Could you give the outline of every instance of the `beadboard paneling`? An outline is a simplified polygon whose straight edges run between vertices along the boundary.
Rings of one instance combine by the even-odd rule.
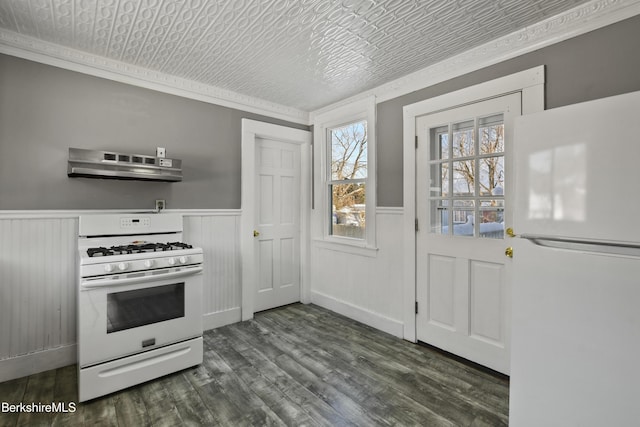
[[[0,359],[31,353],[75,343],[76,339],[76,297],[75,288],[77,281],[77,218],[38,218],[20,219],[0,219],[0,296]]]
[[[231,322],[227,320],[212,320],[210,316],[231,311],[239,313],[236,321],[240,321],[241,289],[240,274],[241,270],[239,240],[239,225],[240,217],[239,212],[210,215],[184,215],[184,241],[188,242],[193,245],[202,247],[204,251],[204,274],[203,311],[205,315],[205,330]],[[230,317],[235,320],[235,315]]]
[[[78,216],[89,211],[25,211],[9,213],[0,211],[0,382],[11,379],[75,363],[76,326],[77,250]],[[203,321],[205,330],[240,320],[240,260],[238,239],[240,210],[193,210],[189,211],[173,211],[184,214],[184,241],[204,248],[204,264]]]

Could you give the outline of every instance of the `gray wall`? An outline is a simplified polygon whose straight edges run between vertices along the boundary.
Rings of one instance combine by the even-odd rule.
[[[0,210],[65,209],[153,209],[155,199],[166,199],[168,209],[221,209],[240,208],[241,144],[241,118],[249,118],[304,129],[308,127],[237,110],[196,101],[57,68],[0,54]],[[168,157],[183,159],[184,181],[177,183],[166,183],[78,178],[67,178],[68,147],[108,150],[153,155],[157,146],[166,147]]]
[[[640,15],[632,18],[498,64],[379,104],[377,108],[377,202],[379,206],[403,206],[402,129],[403,106],[540,65],[546,65],[546,108],[552,108],[633,91],[640,90]]]
[[[77,73],[0,54],[0,209],[77,209],[152,208],[154,199],[165,198],[169,208],[240,208],[240,122],[243,117],[306,129],[307,127],[236,110],[195,101]],[[640,15],[627,20],[451,80],[381,103],[377,107],[378,166],[378,206],[402,206],[402,106],[536,66],[546,65],[546,106],[552,108],[640,89]],[[180,183],[158,183],[70,178],[66,177],[67,147],[118,150],[142,154],[153,154],[157,145],[166,147],[169,155],[183,160],[184,181]]]

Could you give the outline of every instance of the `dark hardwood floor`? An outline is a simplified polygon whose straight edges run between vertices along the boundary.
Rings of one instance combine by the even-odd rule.
[[[0,426],[74,425],[137,426],[221,425],[226,426],[299,425],[352,426],[398,425],[417,426],[498,426],[508,424],[508,379],[457,360],[428,347],[412,344],[313,305],[296,304],[256,314],[255,319],[205,332],[204,363],[198,367],[189,369],[76,406],[76,412],[40,413],[0,413]],[[77,403],[76,369],[73,365],[0,384],[0,403]]]

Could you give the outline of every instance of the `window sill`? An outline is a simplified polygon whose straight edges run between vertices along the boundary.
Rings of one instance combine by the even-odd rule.
[[[371,257],[377,257],[378,249],[377,247],[370,246],[361,241],[351,241],[351,239],[342,239],[332,238],[331,240],[327,239],[313,239],[313,245],[320,248],[337,252],[349,253],[355,255]]]

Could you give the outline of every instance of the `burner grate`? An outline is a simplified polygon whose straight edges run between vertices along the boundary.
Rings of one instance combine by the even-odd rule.
[[[87,253],[89,257],[92,257],[96,255],[108,256],[109,255],[114,255],[114,254],[111,250],[104,247],[99,247],[97,248],[91,248],[87,249]]]
[[[185,249],[193,249],[192,245],[180,242],[168,242],[166,243],[147,243],[112,246],[108,248],[104,247],[91,248],[87,249],[87,253],[88,257],[101,256],[120,255],[142,253],[166,251]]]

